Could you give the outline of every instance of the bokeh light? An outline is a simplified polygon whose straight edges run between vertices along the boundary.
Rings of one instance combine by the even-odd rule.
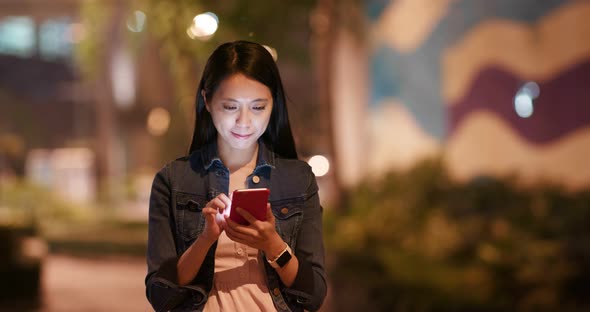
[[[534,110],[533,105],[533,100],[530,95],[529,95],[525,93],[520,93],[515,96],[514,103],[515,110],[518,116],[523,117],[521,118],[526,118],[530,117],[533,113]]]
[[[209,39],[217,31],[219,22],[218,17],[214,13],[210,12],[206,12],[198,15],[194,17],[192,24],[188,27],[187,31],[187,35],[192,39],[196,39],[205,40]]]
[[[135,64],[132,55],[127,51],[123,49],[118,49],[113,54],[111,68],[111,76],[113,96],[116,106],[122,109],[127,109],[134,105],[136,96],[136,85]]]
[[[263,45],[263,46],[272,56],[274,61],[276,62],[278,59],[278,54],[275,48],[271,47],[267,45]]]
[[[540,93],[540,89],[538,84],[536,82],[530,81],[526,83],[525,83],[521,89],[521,91],[526,93],[528,94],[534,99],[538,97]]]
[[[86,30],[83,24],[81,23],[74,23],[70,24],[69,28],[66,34],[66,40],[67,40],[72,43],[78,43],[83,40],[85,39],[86,34]]]
[[[145,26],[146,18],[146,14],[140,10],[136,10],[131,14],[127,20],[127,27],[129,31],[134,32],[140,32],[144,30]]]
[[[539,96],[540,92],[540,88],[536,82],[529,81],[522,86],[518,91],[515,96],[514,101],[514,107],[516,112],[519,117],[524,118],[528,118],[533,115],[534,109],[534,100]]]
[[[170,118],[171,120],[170,114],[167,110],[163,108],[157,107],[158,108],[153,108],[150,112],[148,116],[147,123],[147,129],[149,133],[155,136],[160,136],[166,133],[169,127],[170,123]]]
[[[320,155],[315,155],[308,160],[308,163],[312,168],[313,173],[318,177],[324,176],[328,173],[330,166],[329,160],[324,156]]]

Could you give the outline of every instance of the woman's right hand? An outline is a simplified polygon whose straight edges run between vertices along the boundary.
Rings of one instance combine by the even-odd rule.
[[[229,207],[231,202],[228,196],[222,193],[217,196],[210,201],[206,205],[202,210],[202,213],[205,218],[205,228],[201,236],[204,239],[211,243],[215,242],[223,231],[222,218],[218,219],[216,217],[217,213],[223,213],[224,210]]]

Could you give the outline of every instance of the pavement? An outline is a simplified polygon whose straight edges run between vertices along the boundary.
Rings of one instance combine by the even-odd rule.
[[[145,260],[141,258],[119,257],[113,257],[96,259],[75,257],[63,255],[50,255],[44,260],[42,278],[42,305],[39,312],[54,312],[85,311],[89,312],[116,311],[153,311],[146,299],[144,281],[146,270]]]
[[[134,257],[123,257],[85,258],[66,255],[59,255],[51,254],[44,260],[42,276],[42,303],[40,308],[32,311],[39,312],[76,312],[83,311],[87,312],[120,311],[153,311],[145,296],[144,280],[146,272],[145,259]],[[331,296],[330,291],[324,306],[319,310],[324,312],[331,311],[330,306]],[[28,311],[18,308],[13,311]]]

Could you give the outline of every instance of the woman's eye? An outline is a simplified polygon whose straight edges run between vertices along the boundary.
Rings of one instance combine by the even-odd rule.
[[[238,107],[230,105],[229,105],[225,105],[223,106],[225,110],[234,110]]]
[[[264,106],[256,106],[252,108],[255,110],[260,111],[265,110],[266,107]]]

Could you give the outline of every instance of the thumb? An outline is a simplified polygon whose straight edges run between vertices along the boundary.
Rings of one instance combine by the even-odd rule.
[[[267,221],[273,221],[274,223],[274,215],[273,215],[270,203],[267,203],[266,217]]]

